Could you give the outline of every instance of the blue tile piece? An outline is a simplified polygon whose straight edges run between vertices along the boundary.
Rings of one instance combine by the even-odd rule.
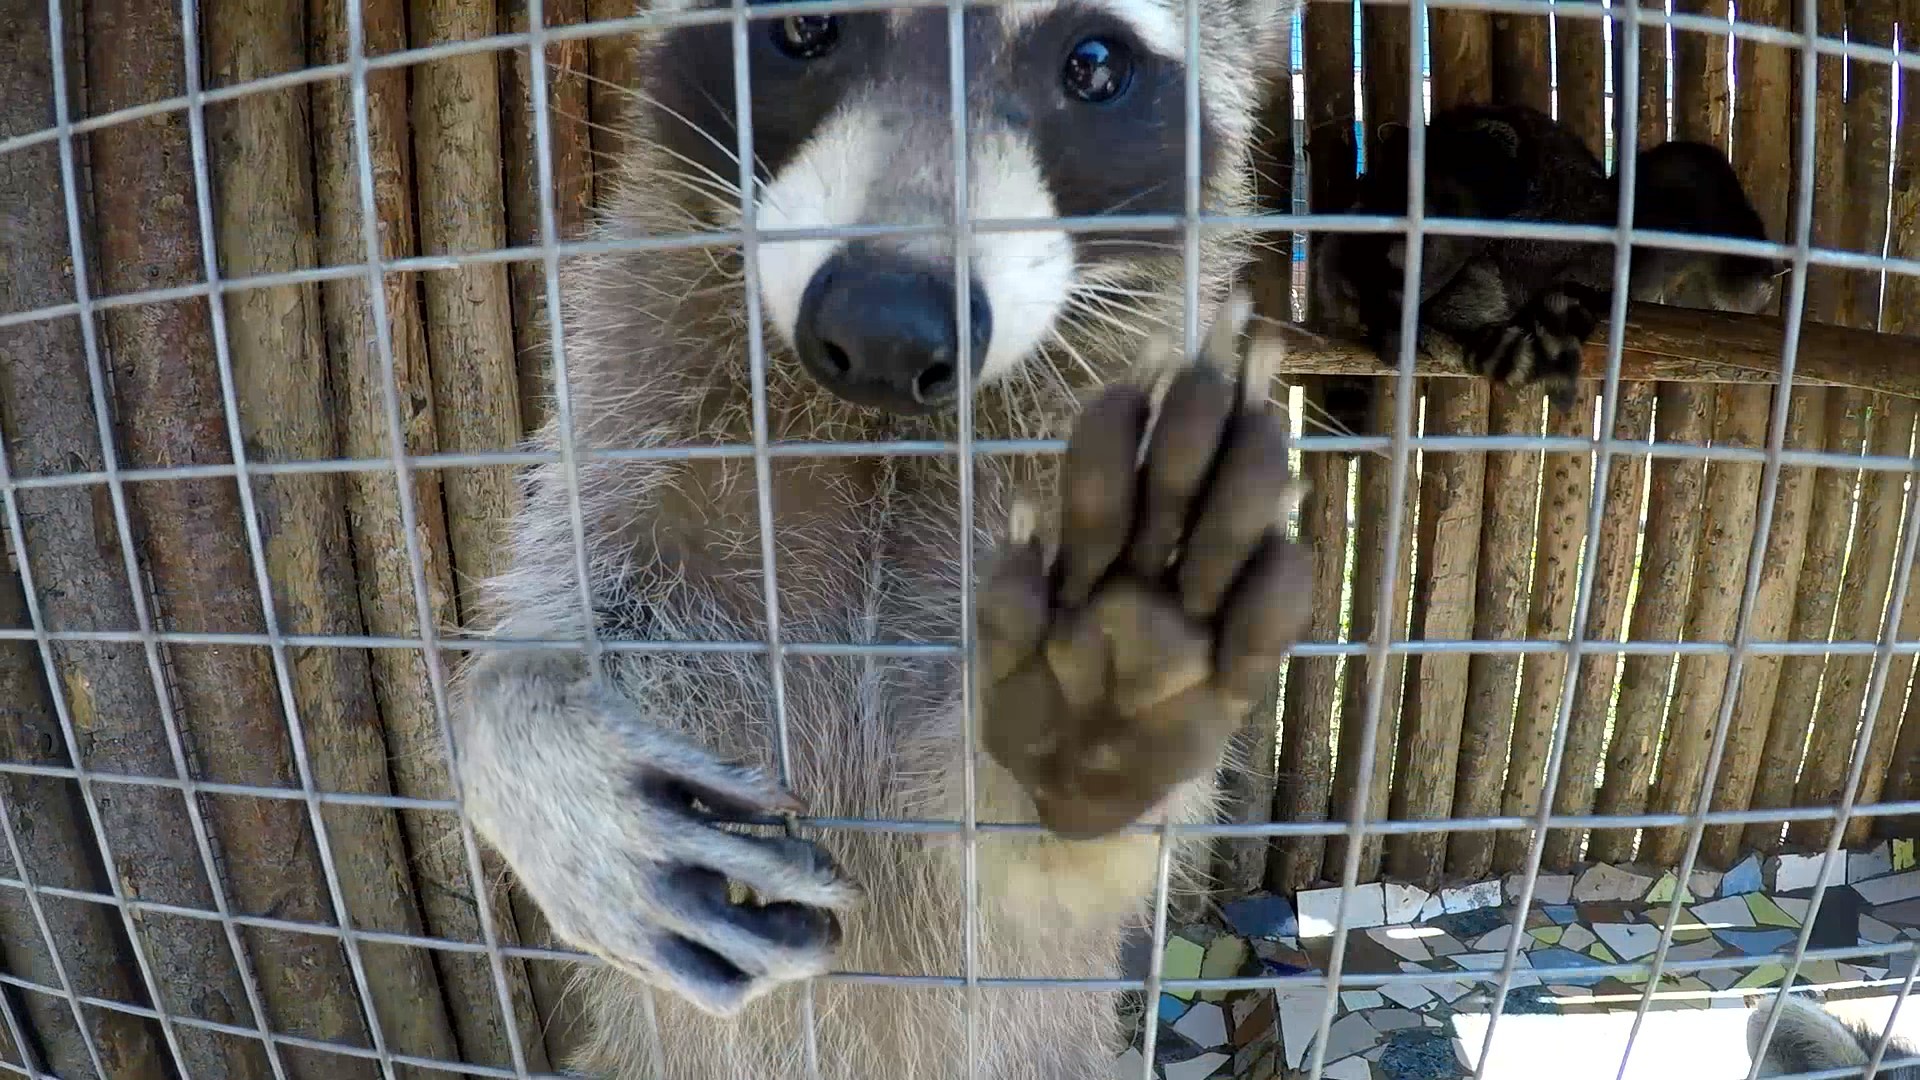
[[[1760,861],[1758,855],[1750,855],[1723,876],[1720,892],[1722,897],[1762,891],[1763,885]]]
[[[1596,985],[1605,975],[1585,975],[1571,974],[1574,969],[1603,967],[1602,962],[1593,956],[1556,946],[1528,951],[1525,955],[1543,982],[1551,984],[1586,986]]]
[[[1791,946],[1797,938],[1796,932],[1788,929],[1758,930],[1743,930],[1719,929],[1714,932],[1726,944],[1749,956],[1769,955]]]
[[[1178,1020],[1187,1010],[1189,1003],[1169,994],[1161,993],[1159,1001],[1159,1018],[1161,1023],[1170,1024]]]
[[[1311,973],[1311,969],[1271,960],[1262,960],[1261,963],[1268,974],[1279,976],[1301,975]]]
[[[1155,1059],[1157,1064],[1164,1066],[1190,1060],[1201,1055],[1205,1050],[1169,1026],[1163,1025],[1157,1034]]]
[[[1557,925],[1565,926],[1570,925],[1576,921],[1578,916],[1576,907],[1572,905],[1545,905],[1542,909],[1548,918]]]
[[[1442,1080],[1460,1075],[1460,1071],[1450,1038],[1439,1029],[1398,1029],[1391,1034],[1379,1061],[1380,1073],[1390,1080]]]
[[[1440,928],[1462,941],[1470,941],[1484,935],[1509,922],[1512,916],[1500,908],[1496,907],[1444,915],[1434,920],[1429,924]]]
[[[1223,906],[1223,912],[1227,921],[1240,936],[1248,938],[1274,938],[1294,935],[1297,931],[1297,920],[1291,904],[1278,896],[1257,896],[1234,901]]]

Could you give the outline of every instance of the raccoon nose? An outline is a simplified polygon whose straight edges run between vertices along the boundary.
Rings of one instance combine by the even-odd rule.
[[[852,247],[833,256],[816,272],[802,297],[795,337],[799,359],[808,372],[833,394],[852,403],[896,413],[926,413],[952,400],[963,382],[958,369],[958,337],[955,331],[955,283],[949,271],[888,253]],[[984,291],[976,281],[971,288],[971,374],[978,372],[991,338],[991,314]]]

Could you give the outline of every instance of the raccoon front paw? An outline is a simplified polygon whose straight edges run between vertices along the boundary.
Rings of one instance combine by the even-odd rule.
[[[726,1018],[781,984],[828,972],[842,937],[840,919],[862,896],[823,849],[805,840],[763,830],[746,833],[728,825],[802,807],[794,797],[753,767],[717,760],[702,748],[602,707],[591,727],[612,740],[591,737],[561,755],[532,750],[522,762],[478,760],[463,779],[476,825],[507,859],[560,938],[648,985],[676,994],[703,1011]],[[536,779],[538,791],[515,785],[512,770]]]
[[[1226,741],[1277,678],[1279,664],[1306,624],[1307,559],[1284,538],[1284,514],[1293,489],[1284,421],[1264,402],[1244,402],[1231,379],[1199,364],[1173,378],[1150,434],[1150,398],[1138,387],[1115,387],[1089,406],[1071,437],[1063,464],[1059,544],[1051,561],[1029,525],[1016,522],[1010,547],[981,590],[978,609],[980,656],[985,674],[982,714],[984,748],[1027,790],[1045,827],[1066,839],[1092,839],[1123,828],[1153,811],[1177,786],[1214,769]]]
[[[1596,300],[1557,288],[1532,299],[1507,325],[1487,331],[1468,353],[1470,369],[1515,387],[1542,385],[1554,407],[1565,410],[1573,405],[1575,387],[1581,369],[1584,345],[1599,325]]]

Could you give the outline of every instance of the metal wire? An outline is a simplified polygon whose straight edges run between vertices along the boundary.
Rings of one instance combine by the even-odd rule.
[[[530,1080],[529,1063],[506,974],[508,960],[600,962],[573,951],[503,942],[471,824],[460,814],[459,833],[483,939],[475,942],[354,927],[324,824],[327,805],[459,813],[460,800],[320,790],[313,775],[287,650],[295,648],[421,649],[437,725],[450,746],[444,653],[521,648],[579,648],[596,664],[607,652],[740,654],[767,658],[780,781],[794,781],[784,668],[788,657],[956,659],[963,665],[963,812],[960,820],[796,816],[776,822],[789,829],[958,834],[965,840],[962,972],[909,976],[838,970],[820,982],[956,990],[965,1000],[964,1048],[970,1074],[979,1072],[982,995],[1013,989],[1144,991],[1143,1076],[1152,1080],[1157,1036],[1156,1003],[1162,991],[1259,989],[1325,992],[1306,1072],[1319,1080],[1341,989],[1485,981],[1484,971],[1346,974],[1350,908],[1365,843],[1382,836],[1525,829],[1532,833],[1474,1076],[1483,1075],[1513,980],[1549,829],[1683,828],[1688,838],[1677,881],[1688,882],[1707,826],[1831,819],[1822,865],[1782,986],[1809,960],[1908,957],[1894,1007],[1904,1006],[1920,970],[1916,943],[1812,950],[1809,940],[1847,824],[1862,817],[1920,814],[1920,801],[1856,801],[1893,657],[1920,655],[1920,641],[1899,641],[1899,621],[1920,541],[1920,492],[1909,495],[1898,569],[1876,642],[1757,641],[1751,622],[1783,467],[1916,473],[1912,457],[1784,447],[1809,272],[1817,267],[1920,275],[1920,259],[1814,247],[1811,240],[1816,62],[1823,57],[1920,70],[1916,53],[1817,36],[1813,0],[1802,0],[1799,32],[1631,5],[1510,0],[1410,0],[1409,115],[1425,115],[1422,57],[1431,11],[1456,8],[1609,21],[1624,62],[1615,91],[1620,209],[1610,228],[1426,217],[1423,169],[1411,168],[1405,217],[1202,213],[1199,64],[1184,65],[1184,209],[1178,214],[1003,221],[974,219],[970,206],[964,0],[793,0],[772,10],[736,0],[715,8],[548,27],[541,0],[528,0],[528,29],[368,57],[360,5],[347,4],[348,59],[212,89],[202,85],[198,0],[180,0],[186,93],[89,117],[69,117],[61,2],[48,2],[55,125],[0,141],[0,156],[50,145],[58,151],[75,290],[72,302],[0,314],[0,328],[78,318],[103,462],[97,470],[17,477],[0,439],[0,492],[26,598],[30,627],[0,629],[0,640],[34,643],[49,686],[60,687],[54,645],[76,641],[140,646],[166,733],[172,776],[145,776],[90,770],[65,695],[51,695],[69,766],[0,762],[0,776],[74,782],[106,867],[118,866],[100,806],[102,786],[178,793],[209,888],[206,907],[135,898],[112,872],[102,892],[41,882],[26,861],[11,801],[0,786],[0,830],[17,873],[0,884],[22,896],[50,958],[55,986],[0,974],[0,987],[66,1002],[95,1073],[106,1076],[88,1009],[153,1019],[178,1062],[182,1030],[258,1041],[278,1080],[289,1047],[371,1061],[391,1080],[403,1066]],[[1074,232],[1179,228],[1182,233],[1183,343],[1190,354],[1201,340],[1200,246],[1206,228],[1254,229],[1302,235],[1334,228],[1406,236],[1405,293],[1416,293],[1425,234],[1602,241],[1615,248],[1614,294],[1597,430],[1584,437],[1422,434],[1414,431],[1415,310],[1403,309],[1393,430],[1387,437],[1301,437],[1302,453],[1384,450],[1390,459],[1379,611],[1365,641],[1304,643],[1293,655],[1366,658],[1355,791],[1343,821],[1136,825],[1157,840],[1149,968],[1142,979],[989,978],[978,971],[978,850],[981,834],[1039,832],[1037,824],[980,821],[975,803],[978,684],[971,660],[974,456],[1058,454],[1060,441],[975,439],[971,396],[962,392],[955,440],[779,442],[769,434],[757,253],[763,243],[826,238],[944,235],[955,245],[955,325],[970,326],[973,237],[1039,227]],[[747,28],[756,20],[908,7],[946,12],[954,211],[944,224],[764,230],[758,226]],[[675,236],[567,241],[557,225],[547,47],[664,26],[726,23],[732,38],[741,220],[739,229]],[[591,449],[576,446],[558,263],[569,255],[714,247],[741,250],[754,412],[751,443]],[[1391,613],[1414,453],[1517,451],[1594,455],[1579,578],[1569,636],[1550,640],[1395,640]],[[961,590],[956,640],[885,645],[789,640],[781,631],[772,466],[790,458],[953,455],[959,465]],[[1796,50],[1802,69],[1795,237],[1781,244],[1633,230],[1640,35],[1678,29]],[[387,259],[381,249],[368,116],[368,73],[520,48],[530,57],[540,242],[482,252]],[[761,641],[605,640],[597,631],[578,479],[583,462],[751,460],[754,470],[766,635]],[[1791,260],[1781,367],[1752,378],[1776,383],[1764,449],[1678,444],[1616,438],[1630,247],[1635,243]],[[540,264],[560,439],[552,452],[515,449],[415,454],[406,446],[383,276],[510,262]],[[1439,820],[1372,820],[1368,799],[1393,658],[1451,654],[1564,656],[1565,667],[1537,812]],[[1615,454],[1762,466],[1758,511],[1732,641],[1592,641],[1588,631],[1608,477]],[[219,266],[205,116],[207,107],[331,80],[349,83],[364,262],[227,276]],[[566,640],[442,637],[432,611],[412,480],[418,470],[557,463],[564,474],[585,634]],[[366,284],[379,355],[389,454],[379,459],[252,462],[247,453],[225,320],[227,297],[246,290],[357,279]],[[1248,839],[1339,835],[1346,843],[1329,961],[1324,975],[1169,979],[1163,963],[1174,847],[1204,838]],[[1589,654],[1727,657],[1727,670],[1700,794],[1686,813],[1554,814],[1580,667]],[[420,636],[291,634],[281,628],[253,482],[260,476],[390,472],[396,482]],[[1842,801],[1833,807],[1711,810],[1743,670],[1749,656],[1871,656],[1874,662]],[[96,297],[90,287],[75,140],[91,132],[180,112],[188,120],[204,281]],[[111,310],[203,299],[208,307],[232,463],[123,469],[116,451],[98,320]],[[235,481],[265,632],[223,633],[160,629],[148,604],[125,495],[127,484],[195,479]],[[163,668],[163,649],[184,644],[267,648],[296,766],[297,787],[208,782],[193,776]],[[390,1048],[372,1000],[363,950],[370,944],[486,958],[506,1029],[510,1066],[481,1066],[408,1055]],[[19,503],[22,491],[104,488],[134,605],[136,627],[55,631],[44,619]],[[331,925],[232,911],[200,800],[209,795],[303,802],[316,839],[334,921]],[[349,963],[371,1047],[272,1031],[242,929],[337,938]],[[155,915],[219,925],[241,982],[252,1027],[171,1013],[141,929]],[[113,909],[122,922],[149,1005],[80,994],[44,908],[49,899]],[[1682,903],[1677,889],[1648,960],[1583,968],[1583,975],[1645,976],[1620,1076],[1663,973],[1752,967],[1752,957],[1668,961]],[[0,994],[0,1022],[23,1059],[0,1070],[35,1080],[47,1075],[13,995]],[[802,986],[803,1058],[809,1078],[822,1075],[812,983]],[[1184,45],[1196,57],[1201,41],[1198,3],[1183,4]],[[1425,125],[1407,128],[1412,160],[1425,159]],[[1872,1053],[1866,1075],[1884,1067],[1891,1021]],[[961,333],[957,370],[971,373],[971,336]]]

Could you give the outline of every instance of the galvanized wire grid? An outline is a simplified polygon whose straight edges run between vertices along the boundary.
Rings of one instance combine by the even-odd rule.
[[[287,1046],[377,1061],[390,1080],[401,1065],[531,1080],[527,1062],[506,981],[504,958],[593,960],[572,951],[501,944],[487,889],[475,888],[482,942],[356,929],[348,917],[321,807],[331,804],[458,812],[457,801],[316,790],[287,659],[290,647],[421,649],[442,739],[450,739],[444,649],[582,648],[597,662],[602,650],[759,653],[770,660],[781,780],[791,772],[782,663],[789,656],[965,656],[971,627],[971,465],[974,454],[1058,453],[1057,441],[973,439],[970,399],[961,395],[959,439],[877,443],[774,443],[768,438],[755,250],[769,240],[948,231],[965,266],[973,233],[1042,227],[1077,231],[1180,227],[1186,256],[1184,343],[1197,347],[1199,232],[1226,224],[1299,234],[1328,228],[1406,233],[1408,285],[1418,279],[1423,232],[1611,241],[1617,252],[1611,326],[1624,326],[1634,155],[1618,154],[1623,196],[1615,228],[1427,220],[1421,210],[1422,170],[1412,168],[1407,218],[1326,216],[1227,218],[1200,213],[1199,68],[1186,65],[1184,213],[1012,222],[973,219],[968,211],[962,0],[799,0],[755,11],[743,0],[700,11],[547,28],[540,0],[529,0],[529,31],[367,57],[359,5],[348,5],[348,60],[209,91],[201,86],[197,0],[181,0],[186,94],[81,120],[70,117],[62,3],[48,2],[54,127],[0,141],[0,155],[51,142],[58,148],[75,287],[73,302],[0,315],[0,327],[78,317],[105,466],[101,471],[16,479],[0,439],[0,490],[32,628],[0,630],[0,639],[34,641],[50,686],[59,687],[52,645],[63,640],[141,645],[160,704],[175,775],[157,778],[89,771],[65,696],[52,695],[71,768],[0,761],[0,773],[74,780],[107,865],[114,863],[96,789],[136,784],[181,792],[214,901],[210,910],[131,898],[111,875],[108,894],[39,883],[23,853],[13,807],[0,789],[0,828],[19,876],[0,883],[23,894],[52,960],[57,987],[0,973],[0,985],[66,1000],[97,1074],[109,1076],[83,1010],[104,1009],[155,1019],[176,1056],[181,1027],[260,1040],[276,1077],[284,1080]],[[830,981],[965,989],[967,1061],[977,1061],[976,1000],[996,987],[1146,990],[1150,1003],[1160,990],[1324,988],[1324,1004],[1308,1072],[1318,1080],[1340,988],[1484,980],[1484,972],[1342,975],[1347,900],[1356,884],[1363,836],[1530,828],[1533,836],[1477,1068],[1482,1070],[1512,981],[1548,828],[1686,827],[1689,837],[1678,880],[1687,881],[1706,825],[1920,813],[1920,801],[1856,805],[1859,781],[1893,656],[1920,653],[1920,641],[1896,640],[1902,605],[1920,541],[1920,498],[1911,499],[1883,631],[1878,642],[1754,642],[1750,625],[1782,465],[1914,472],[1911,458],[1784,449],[1788,394],[1776,392],[1764,450],[1623,441],[1613,436],[1620,380],[1621,335],[1611,334],[1594,437],[1414,435],[1411,393],[1398,393],[1391,437],[1303,437],[1304,453],[1383,448],[1392,458],[1386,550],[1398,550],[1413,452],[1538,449],[1595,455],[1582,568],[1568,641],[1395,641],[1381,619],[1367,642],[1301,644],[1295,654],[1369,656],[1357,790],[1345,821],[1134,827],[1159,836],[1151,967],[1145,981],[981,977],[976,970],[977,835],[1036,830],[1038,825],[976,821],[972,805],[975,685],[968,664],[964,821],[806,818],[821,829],[962,833],[966,839],[965,972],[912,977],[836,971]],[[415,470],[560,461],[571,487],[583,450],[574,449],[557,265],[564,254],[713,245],[743,247],[754,405],[752,444],[590,452],[598,458],[751,458],[756,471],[768,637],[760,641],[667,642],[578,640],[439,639],[433,627],[410,474]],[[743,224],[737,232],[563,244],[557,234],[546,63],[530,64],[540,215],[540,245],[454,256],[380,257],[368,124],[367,73],[462,54],[524,48],[543,58],[547,44],[660,25],[726,21],[732,26]],[[751,91],[745,40],[750,19],[903,7],[944,7],[948,14],[955,209],[946,227],[761,231],[755,220]],[[962,636],[955,643],[877,647],[784,640],[779,629],[770,464],[774,457],[959,454],[961,462]],[[561,450],[409,455],[406,451],[382,276],[512,259],[542,263]],[[1365,801],[1391,654],[1563,652],[1567,659],[1539,812],[1529,817],[1367,822]],[[1760,500],[1733,642],[1590,641],[1585,638],[1606,481],[1615,454],[1763,463]],[[350,82],[366,262],[232,279],[219,272],[204,114],[208,104],[336,78]],[[241,436],[223,303],[236,290],[360,277],[367,282],[384,382],[389,457],[252,464]],[[1169,980],[1161,967],[1173,837],[1347,836],[1331,960],[1326,975]],[[1691,813],[1562,816],[1551,813],[1580,663],[1589,653],[1728,655],[1730,661],[1701,793]],[[256,475],[391,470],[396,480],[421,638],[284,634],[278,624],[251,481]],[[1742,669],[1749,655],[1872,655],[1872,672],[1844,795],[1832,808],[1709,811]],[[179,110],[188,116],[206,280],[193,285],[105,297],[90,294],[74,139],[87,132]],[[204,297],[209,307],[233,464],[123,470],[117,458],[97,318],[106,309]],[[266,633],[165,632],[150,612],[127,513],[128,483],[210,477],[236,479]],[[297,789],[197,781],[192,772],[163,669],[163,647],[180,644],[264,646],[270,650],[300,785]],[[407,946],[486,956],[506,1025],[512,1068],[419,1058],[389,1050],[370,998],[362,946]],[[25,542],[18,496],[23,489],[105,485],[139,624],[129,631],[53,631],[46,627]],[[335,926],[232,912],[199,802],[200,794],[305,801],[337,921]],[[271,1032],[240,929],[332,936],[342,942],[368,1025],[371,1048]],[[245,988],[252,1027],[170,1014],[135,923],[153,914],[220,923]],[[1460,7],[1613,21],[1624,61],[1614,98],[1637,99],[1641,33],[1690,29],[1797,48],[1804,71],[1821,55],[1920,69],[1920,54],[1651,9],[1531,0],[1485,0]],[[1810,265],[1920,274],[1920,261],[1810,246],[1815,79],[1802,78],[1795,234],[1786,245],[1657,233],[1671,247],[1789,257],[1792,267],[1780,383],[1791,386]],[[109,905],[120,913],[152,1008],[77,993],[44,911],[44,898]],[[1589,975],[1650,973],[1635,1016],[1636,1034],[1662,973],[1752,966],[1750,957],[1666,962],[1681,903],[1676,890],[1651,962],[1595,966]],[[1809,950],[1809,939],[1843,835],[1834,829],[1783,986],[1806,960],[1907,956],[1916,943]],[[575,486],[568,500],[583,613],[593,627],[581,508]],[[1405,309],[1396,378],[1411,389],[1414,311]],[[31,1044],[10,999],[0,994],[0,1022],[22,1052]],[[819,1076],[810,984],[804,1002],[808,1075]],[[1410,0],[1416,57],[1423,55],[1428,8],[1446,5]],[[1616,147],[1636,146],[1637,110],[1617,109]],[[478,844],[463,815],[460,833],[469,875],[481,882]],[[1409,115],[1424,115],[1422,70],[1408,65]],[[970,275],[956,274],[957,324],[969,325]],[[53,1075],[26,1056],[0,1071],[36,1080]],[[1199,51],[1198,5],[1184,7],[1188,55]],[[1380,595],[1392,595],[1398,559],[1384,560]],[[1156,1031],[1149,1022],[1142,1047],[1150,1080]],[[1866,1070],[1883,1068],[1890,1023]],[[1411,154],[1424,155],[1424,128],[1410,126]],[[1801,0],[1801,25],[1815,27],[1815,0]],[[1915,984],[1916,963],[1898,990],[1903,1005]]]

